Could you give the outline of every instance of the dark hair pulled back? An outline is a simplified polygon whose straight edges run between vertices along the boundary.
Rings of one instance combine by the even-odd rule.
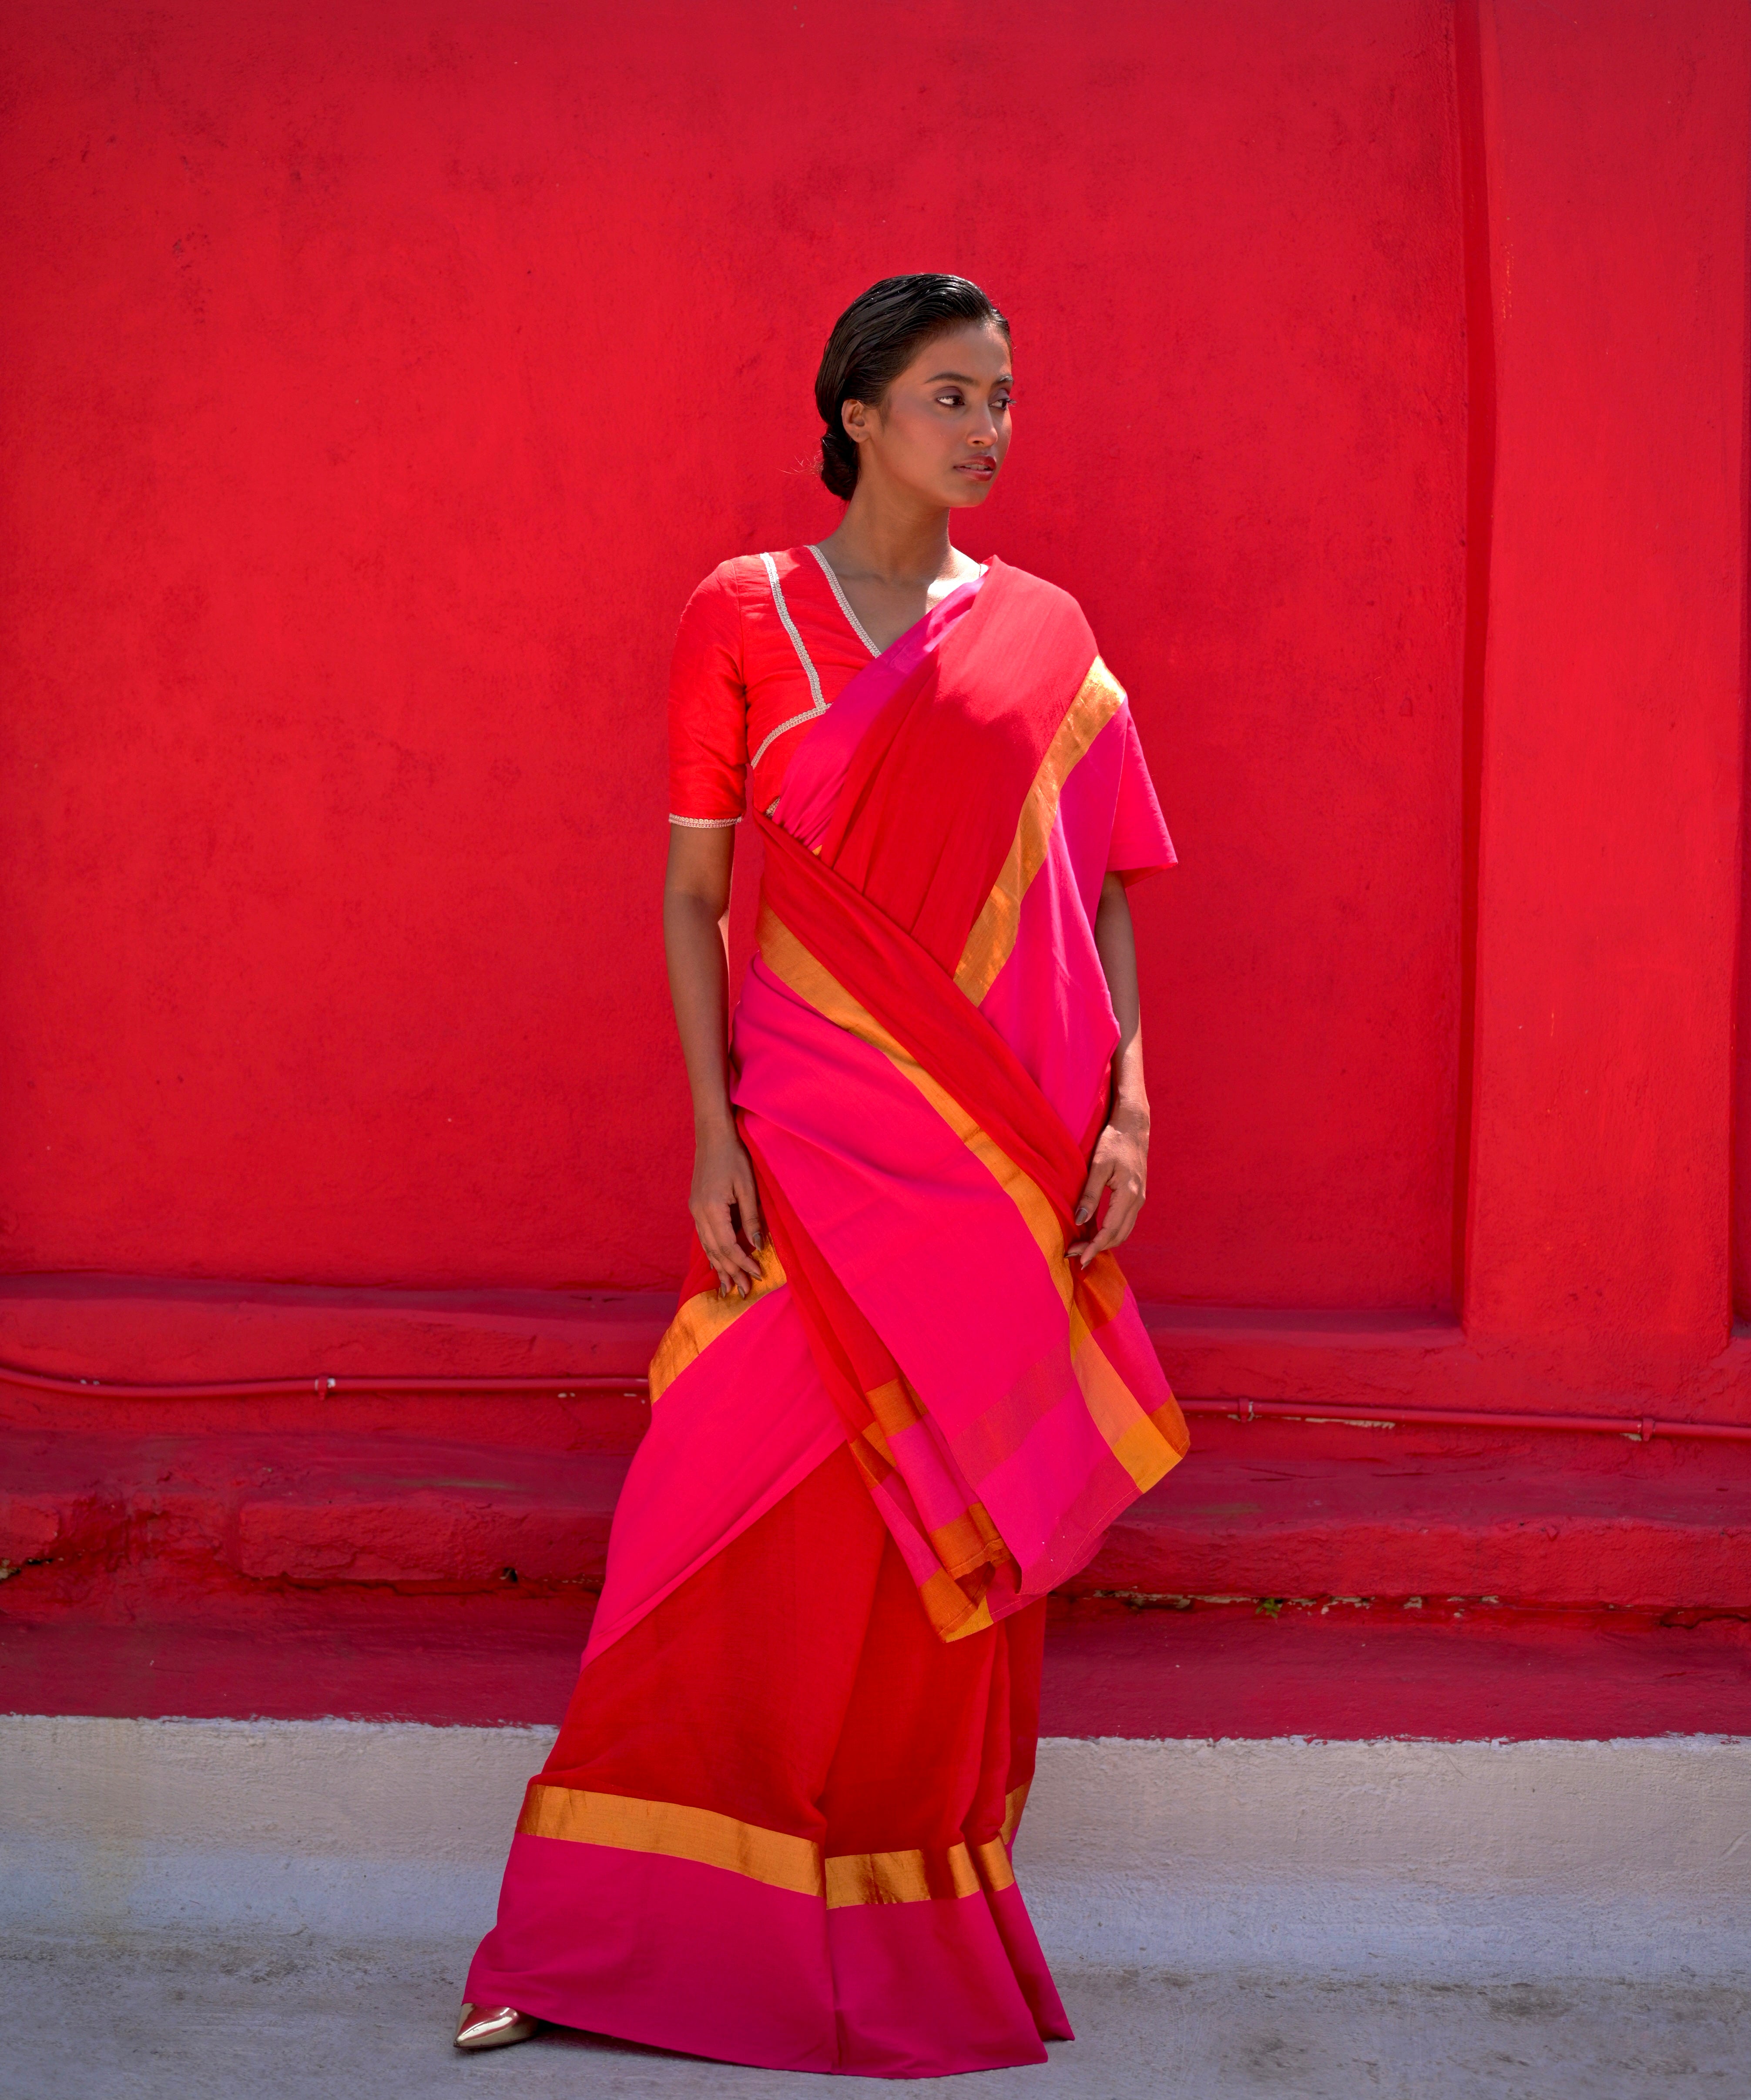
[[[937,273],[915,273],[882,279],[858,297],[840,316],[828,338],[815,382],[815,400],[824,426],[821,443],[821,477],[830,492],[849,501],[858,483],[859,449],[844,429],[841,411],[845,401],[855,400],[876,407],[920,347],[936,336],[968,324],[997,326],[1008,338],[1008,322],[981,288],[961,276]]]

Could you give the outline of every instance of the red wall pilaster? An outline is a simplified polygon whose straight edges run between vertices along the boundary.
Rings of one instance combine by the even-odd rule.
[[[1528,0],[1483,0],[1480,44],[1497,421],[1480,784],[1475,1058],[1463,1316],[1475,1347],[1519,1357],[1531,1376],[1578,1392],[1683,1377],[1728,1341],[1731,1056],[1741,765],[1747,145],[1751,18],[1731,0],[1590,7],[1575,20]]]

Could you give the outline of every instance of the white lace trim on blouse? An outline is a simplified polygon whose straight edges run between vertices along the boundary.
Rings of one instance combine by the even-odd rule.
[[[769,553],[762,553],[759,558],[765,567],[778,611],[805,673],[812,696],[812,708],[780,723],[770,731],[749,759],[750,766],[756,765],[775,740],[789,730],[827,712],[818,674],[792,617],[781,587],[774,557]]]
[[[811,545],[809,550],[817,560],[845,618],[872,658],[879,656],[881,652],[865,629],[852,607],[833,569],[818,545]]]

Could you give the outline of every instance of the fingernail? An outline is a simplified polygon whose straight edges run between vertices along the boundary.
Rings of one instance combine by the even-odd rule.
[[[1092,1215],[1092,1207],[1084,1203],[1078,1206],[1074,1213],[1075,1222],[1078,1224],[1085,1223]]]

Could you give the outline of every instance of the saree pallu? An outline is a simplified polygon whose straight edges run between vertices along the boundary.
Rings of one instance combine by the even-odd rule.
[[[652,1419],[616,1511],[606,1580],[576,1693],[550,1758],[525,1798],[499,1906],[465,1987],[467,1998],[655,2045],[765,2067],[918,2076],[1034,2062],[1070,2032],[1017,1886],[1009,1855],[1033,1773],[1046,1593],[1088,1561],[1111,1520],[1184,1455],[1187,1436],[1116,1261],[1067,1259],[1088,1150],[1105,1117],[1116,1026],[1091,932],[1114,826],[1116,781],[1135,731],[1073,599],[995,562],[859,673],[804,738],[761,827],[766,849],[758,944],[734,1022],[733,1095],[770,1229],[757,1286],[724,1300],[697,1246],[679,1312],[651,1365]]]

